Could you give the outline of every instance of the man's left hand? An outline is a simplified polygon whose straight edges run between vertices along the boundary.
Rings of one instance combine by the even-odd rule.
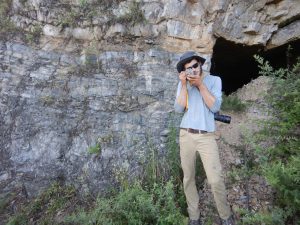
[[[194,75],[190,75],[192,76],[187,76],[188,81],[189,81],[191,86],[201,87],[200,86],[202,85],[203,77],[204,76]]]

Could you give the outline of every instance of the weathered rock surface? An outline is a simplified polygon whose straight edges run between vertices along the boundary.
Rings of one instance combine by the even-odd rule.
[[[187,49],[194,49],[204,54],[211,54],[217,36],[233,42],[249,45],[266,45],[271,42],[270,46],[275,47],[286,43],[293,39],[299,39],[297,20],[300,16],[300,3],[294,0],[272,1],[263,0],[257,1],[223,0],[205,1],[174,0],[142,1],[114,1],[107,4],[96,1],[82,1],[78,3],[64,0],[56,1],[41,0],[37,1],[26,1],[14,0],[11,9],[12,19],[17,26],[27,29],[37,26],[42,26],[45,37],[68,38],[73,38],[85,41],[95,40],[104,42],[104,39],[112,38],[112,44],[118,44],[116,36],[130,37],[131,45],[136,46],[132,41],[138,38],[143,38],[145,43],[146,38],[155,38],[155,43],[171,52],[181,52]],[[101,46],[107,50],[110,46]],[[293,26],[288,25],[294,22]]]
[[[158,147],[164,144],[160,138],[160,133],[167,128],[172,110],[177,79],[175,75],[175,63],[177,55],[153,49],[143,52],[107,52],[97,55],[92,55],[85,57],[33,49],[24,45],[6,42],[2,42],[0,55],[1,61],[0,91],[1,97],[0,105],[1,155],[1,169],[0,176],[1,188],[7,190],[15,185],[24,185],[29,195],[33,195],[46,184],[56,179],[64,179],[92,191],[104,189],[116,182],[114,173],[114,169],[121,169],[126,164],[131,165],[128,169],[129,174],[138,172],[138,167],[145,162],[148,149],[148,140]],[[88,154],[88,148],[100,144],[99,154]]]
[[[292,41],[299,39],[300,33],[300,20],[299,20],[290,24],[279,30],[275,33],[270,41],[267,46],[269,48],[271,48],[283,45]]]
[[[284,26],[279,26],[287,21],[291,22],[295,20],[299,17],[300,8],[300,4],[293,1],[281,1],[277,2],[269,1],[239,1],[227,1],[227,8],[223,8],[224,11],[220,13],[214,24],[214,33],[219,36],[231,41],[248,45],[261,45],[265,46],[272,38],[273,34],[277,31],[284,29]]]

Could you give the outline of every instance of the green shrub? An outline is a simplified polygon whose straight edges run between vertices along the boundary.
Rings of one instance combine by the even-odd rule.
[[[69,27],[73,27],[77,25],[76,24],[78,19],[78,14],[73,10],[71,10],[64,15],[59,16],[58,21],[58,25],[62,27],[63,28]]]
[[[174,190],[174,187],[172,179],[170,181],[165,184],[164,183],[154,186],[154,190],[153,191],[155,199],[155,204],[158,209],[159,207],[159,214],[157,220],[157,225],[180,225],[184,224],[185,217],[181,214],[180,208],[177,206],[178,202],[177,196]]]
[[[270,106],[270,112],[273,116],[273,118],[265,121],[265,125],[263,131],[259,133],[261,139],[266,140],[272,144],[269,148],[261,147],[260,153],[263,159],[260,164],[261,170],[269,182],[276,191],[276,205],[281,208],[287,211],[291,211],[290,218],[295,217],[300,211],[300,143],[299,139],[300,133],[300,59],[291,69],[282,69],[275,70],[259,56],[255,56],[261,70],[260,74],[272,77],[272,87],[267,98]]]
[[[98,198],[95,206],[89,213],[82,210],[77,213],[70,216],[65,219],[65,223],[72,224],[98,225],[107,224],[121,225],[126,224],[135,225],[144,224],[155,225],[153,224],[162,225],[182,225],[184,218],[176,206],[174,199],[175,198],[172,181],[165,184],[154,184],[152,190],[146,190],[138,183],[133,184],[131,187],[109,198]]]
[[[6,225],[26,225],[28,224],[28,220],[24,214],[21,214],[11,217]]]
[[[284,224],[284,220],[286,219],[288,212],[280,208],[276,208],[278,207],[272,209],[268,212],[261,212],[257,213],[249,212],[248,211],[243,209],[239,210],[239,214],[243,217],[242,218],[239,224],[246,225],[258,225],[260,224],[267,225]]]
[[[273,162],[268,166],[264,168],[265,175],[269,183],[277,190],[278,196],[278,201],[280,205],[287,206],[294,211],[300,210],[300,159],[299,155],[297,156],[292,156],[284,162],[280,161],[276,162]]]
[[[42,34],[42,27],[39,25],[35,25],[29,33],[28,31],[25,35],[26,41],[32,44],[34,43],[38,43],[40,38]]]
[[[98,143],[97,142],[95,146],[90,146],[87,151],[89,152],[87,153],[93,154],[97,154],[97,155],[101,153],[101,145]]]
[[[222,100],[221,110],[228,111],[243,112],[246,108],[246,107],[245,103],[242,103],[242,102],[237,96],[233,95],[228,95],[230,96],[223,95],[223,102]]]

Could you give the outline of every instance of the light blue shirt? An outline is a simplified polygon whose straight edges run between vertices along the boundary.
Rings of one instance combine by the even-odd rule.
[[[180,128],[189,128],[208,131],[209,132],[215,132],[215,126],[214,113],[219,111],[221,106],[222,100],[222,83],[220,78],[216,76],[209,75],[205,75],[203,81],[205,85],[209,91],[216,99],[213,106],[210,108],[206,105],[198,88],[194,86],[191,86],[187,81],[188,99],[188,109],[189,110],[185,111],[185,107],[178,104],[177,99],[179,95],[182,86],[181,81],[179,81],[176,98],[174,106],[176,112],[184,113],[180,126]]]

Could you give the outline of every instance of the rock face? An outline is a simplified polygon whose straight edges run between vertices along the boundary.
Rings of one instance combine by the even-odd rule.
[[[275,34],[285,29],[286,23],[297,23],[297,18],[299,18],[300,4],[293,1],[270,1],[264,0],[262,1],[230,1],[224,9],[224,12],[220,13],[213,26],[215,34],[233,42],[249,45],[261,45],[266,46],[273,39]],[[274,44],[273,47],[280,46]]]
[[[58,178],[73,182],[87,188],[100,190],[115,182],[114,169],[120,170],[124,168],[132,175],[138,171],[138,167],[145,162],[150,140],[158,148],[164,148],[164,141],[160,139],[160,134],[168,125],[171,114],[177,80],[174,74],[175,62],[176,55],[163,51],[151,50],[143,52],[106,52],[100,55],[94,55],[88,59],[81,57],[40,50],[34,50],[24,45],[8,43],[1,43],[1,58],[3,71],[0,78],[1,101],[0,102],[1,112],[0,116],[1,126],[1,182],[10,183],[7,187],[22,181],[30,195],[36,193],[45,183]],[[99,153],[90,155],[89,148],[98,145]]]
[[[177,81],[175,66],[181,52],[192,49],[202,54],[207,59],[204,69],[209,70],[212,52],[217,37],[247,45],[261,45],[270,48],[276,47],[300,38],[299,29],[300,4],[293,0],[272,1],[268,0],[251,1],[225,0],[181,0],[110,1],[26,0],[13,0],[7,15],[19,31],[27,32],[0,40],[0,189],[5,191],[20,185],[24,186],[29,195],[34,195],[54,179],[61,179],[74,183],[84,191],[96,191],[103,190],[116,181],[117,171],[123,171],[130,176],[138,175],[140,166],[145,162],[150,140],[161,154],[165,151],[165,135],[172,114]],[[179,123],[175,116],[175,123]]]
[[[288,42],[291,38],[299,39],[298,26],[298,20],[300,16],[300,4],[293,0],[285,0],[275,1],[269,0],[251,1],[229,0],[200,1],[184,0],[130,1],[121,0],[109,1],[79,1],[81,2],[63,0],[51,1],[47,0],[33,1],[27,1],[13,0],[11,10],[11,19],[18,27],[32,31],[37,26],[41,27],[44,35],[44,43],[49,41],[53,38],[71,38],[86,41],[98,41],[103,43],[110,42],[107,46],[102,45],[102,49],[109,49],[120,42],[125,43],[132,47],[138,44],[132,40],[142,39],[138,47],[143,47],[151,40],[151,44],[155,44],[171,52],[182,52],[188,49],[194,49],[204,54],[211,54],[217,36],[233,42],[249,45],[261,45],[265,46],[271,43],[269,47],[276,47]],[[292,37],[284,37],[292,35]]]

